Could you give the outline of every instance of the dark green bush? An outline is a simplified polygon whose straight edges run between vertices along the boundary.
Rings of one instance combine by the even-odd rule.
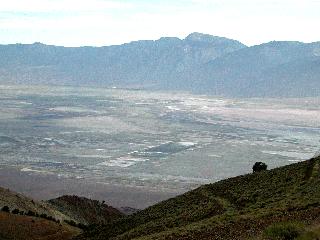
[[[19,209],[14,209],[12,212],[12,214],[19,214],[20,213]]]
[[[73,226],[77,227],[77,223],[75,221],[71,220],[65,220],[63,221],[72,226]]]
[[[10,212],[10,210],[8,206],[3,206],[5,207],[2,207],[1,211],[6,212]]]
[[[76,223],[75,221],[71,220],[64,220],[64,222],[65,222],[71,226],[72,226],[82,229],[87,229],[87,225],[80,223]]]
[[[253,168],[253,172],[259,172],[267,170],[267,165],[265,163],[261,162],[257,162],[253,165],[252,170]]]
[[[28,216],[36,216],[36,213],[30,210],[25,214]]]
[[[45,214],[40,214],[41,219],[42,218],[46,218],[45,219],[49,217]]]

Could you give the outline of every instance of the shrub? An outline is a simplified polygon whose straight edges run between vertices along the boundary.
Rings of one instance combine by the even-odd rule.
[[[40,214],[41,219],[42,218],[46,218],[45,219],[49,217],[45,214]]]
[[[8,206],[4,206],[1,210],[1,211],[6,212],[10,212],[10,210]]]
[[[253,172],[259,172],[267,170],[267,165],[265,163],[261,162],[257,162],[253,165],[252,170],[253,168]]]
[[[71,220],[64,220],[64,222],[65,222],[71,226],[72,226],[82,229],[86,229],[87,227],[87,225],[80,223],[76,223],[75,221]]]
[[[30,210],[25,214],[28,216],[36,216],[36,213]]]
[[[274,240],[291,240],[295,239],[303,233],[303,225],[298,223],[287,222],[283,222],[281,223],[277,223],[273,224],[266,228],[265,232],[264,230],[264,235],[265,235],[267,239]]]
[[[19,214],[20,213],[19,209],[14,209],[12,212],[12,214]]]
[[[80,223],[79,224],[78,222],[77,227],[81,229],[86,229],[87,227],[87,225]]]
[[[71,220],[65,220],[63,221],[72,226],[73,226],[77,227],[77,223],[75,221]]]

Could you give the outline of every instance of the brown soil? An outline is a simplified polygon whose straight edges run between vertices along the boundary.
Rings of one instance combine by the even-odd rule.
[[[30,240],[61,240],[66,240],[71,239],[75,236],[81,233],[79,229],[63,224],[61,225],[55,222],[46,220],[41,218],[32,217],[26,216],[16,215],[9,213],[4,212],[0,212],[0,239]]]

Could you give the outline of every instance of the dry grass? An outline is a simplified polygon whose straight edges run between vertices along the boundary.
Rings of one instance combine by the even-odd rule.
[[[61,240],[66,240],[71,239],[75,236],[81,233],[79,229],[69,226],[65,224],[60,225],[60,224],[40,218],[25,216],[10,214],[11,213],[0,212],[0,239],[30,240]]]

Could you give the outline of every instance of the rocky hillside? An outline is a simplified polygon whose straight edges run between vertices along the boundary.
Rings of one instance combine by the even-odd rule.
[[[12,191],[8,189],[0,188],[0,239],[14,239],[16,240],[35,239],[39,240],[44,239],[70,239],[79,234],[87,225],[94,224],[107,224],[125,215],[118,210],[98,201],[76,196],[64,196],[48,201],[36,201],[21,194]]]
[[[106,239],[121,240],[136,239],[145,240],[154,239],[158,240],[177,239],[189,240],[194,239],[287,239],[314,240],[320,238],[320,157],[316,155],[316,157],[310,160],[267,171],[263,171],[236,177],[203,186],[199,188],[132,214],[133,215],[125,216],[115,209],[101,202],[75,196],[65,196],[45,202],[38,202],[7,189],[0,188],[0,239],[77,239]],[[83,234],[79,228],[83,229]]]
[[[83,197],[73,196],[63,196],[58,198],[47,201],[50,206],[58,211],[62,212],[71,218],[82,224],[86,225],[93,224],[106,224],[125,215],[120,212],[120,211],[102,202],[95,200],[88,199]]]
[[[142,240],[153,239],[161,240],[176,239],[190,240],[197,239],[318,239],[320,235],[320,158],[318,157],[310,160],[267,171],[240,176],[204,186],[163,202],[104,226],[93,226],[77,239],[111,239],[115,240],[126,239],[138,239]]]
[[[50,216],[57,220],[63,221],[64,220],[73,220],[75,219],[70,219],[70,217],[65,214],[50,207],[47,203],[39,201],[36,201],[21,194],[15,192],[8,189],[5,189],[0,187],[0,209],[6,206],[9,208],[10,212],[16,209],[25,214],[30,213],[31,213],[31,215],[37,214],[39,215],[44,214],[48,216]]]
[[[81,197],[75,196],[64,196],[54,199],[46,201],[36,201],[21,194],[0,187],[0,209],[7,205],[10,212],[17,210],[24,215],[37,215],[39,216],[44,215],[60,221],[73,221],[85,225],[100,223],[104,224],[125,215],[118,210],[102,202]]]

